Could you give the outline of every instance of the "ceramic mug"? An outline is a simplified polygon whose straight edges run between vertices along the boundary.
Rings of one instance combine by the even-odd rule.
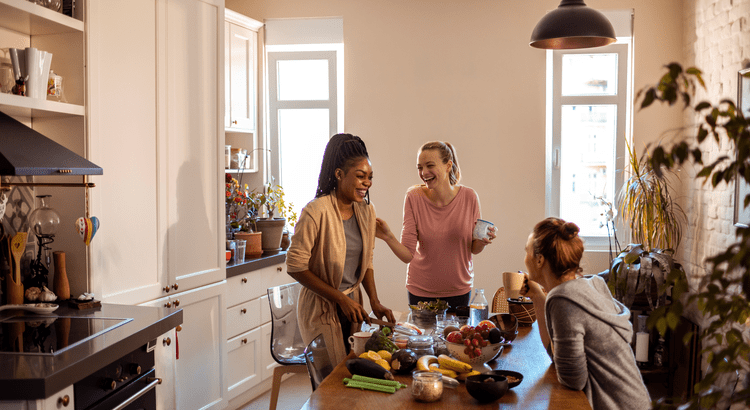
[[[505,289],[507,296],[512,299],[517,299],[521,296],[520,292],[524,284],[525,275],[521,272],[503,272],[503,285]]]
[[[489,239],[490,227],[494,227],[494,223],[481,219],[477,219],[473,231],[473,239]]]
[[[358,356],[365,352],[365,345],[372,335],[372,332],[357,332],[352,335],[348,338],[352,351]]]

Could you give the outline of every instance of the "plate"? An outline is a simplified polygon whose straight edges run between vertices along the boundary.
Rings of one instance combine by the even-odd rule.
[[[506,377],[511,376],[517,379],[519,379],[515,382],[510,383],[510,379],[508,383],[509,388],[513,388],[521,383],[523,379],[523,375],[521,373],[513,371],[505,370],[495,370],[488,372],[490,374],[506,376]]]
[[[29,311],[33,313],[43,314],[52,312],[60,307],[56,304],[48,303],[31,303],[29,304],[9,304],[0,306],[0,311],[8,309],[15,309]]]

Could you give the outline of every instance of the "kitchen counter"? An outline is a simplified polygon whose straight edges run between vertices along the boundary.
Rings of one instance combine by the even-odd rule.
[[[282,251],[270,254],[265,253],[259,257],[250,259],[246,258],[244,263],[238,264],[227,264],[226,273],[226,277],[228,278],[261,269],[265,267],[276,265],[285,262],[286,258],[286,251]]]
[[[131,319],[129,321],[90,339],[54,354],[36,354],[0,353],[0,400],[30,400],[43,399],[83,379],[103,366],[136,349],[179,325],[183,322],[183,310],[152,307],[109,304],[103,304],[98,308],[83,310],[72,309],[63,304],[55,311],[49,314],[37,315],[27,312],[13,314],[8,310],[0,312],[0,321],[20,315],[42,318],[46,316]]]

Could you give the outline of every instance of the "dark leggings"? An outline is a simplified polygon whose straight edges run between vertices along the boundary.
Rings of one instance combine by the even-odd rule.
[[[470,302],[471,291],[465,294],[451,297],[441,298],[439,299],[447,302],[449,306],[448,312],[453,313],[455,312],[455,308],[459,306],[468,306]],[[421,301],[426,302],[435,301],[437,298],[429,297],[423,297],[414,295],[408,292],[409,305],[417,305]]]

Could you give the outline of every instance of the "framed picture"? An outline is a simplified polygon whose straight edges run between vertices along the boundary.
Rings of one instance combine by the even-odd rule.
[[[736,176],[735,181],[734,221],[734,225],[738,227],[746,227],[750,226],[750,207],[744,209],[744,198],[750,191],[750,184]],[[746,68],[738,72],[738,87],[737,106],[746,118],[750,118],[750,76],[749,78],[750,68]]]

